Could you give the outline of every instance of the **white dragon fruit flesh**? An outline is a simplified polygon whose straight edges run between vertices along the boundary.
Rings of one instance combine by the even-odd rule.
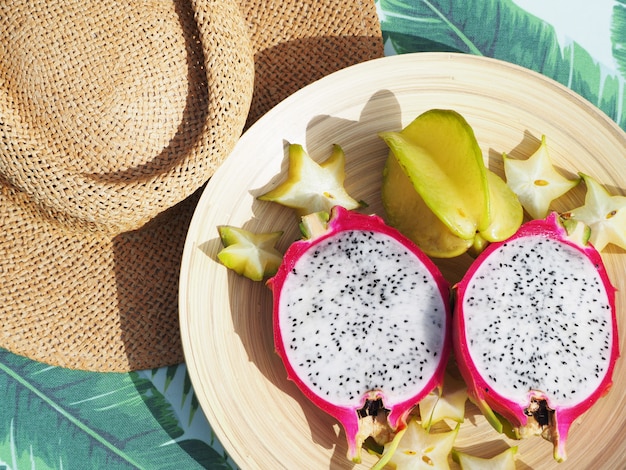
[[[508,430],[516,439],[539,434],[554,443],[554,458],[558,461],[565,460],[568,431],[572,422],[592,406],[610,388],[614,366],[619,353],[615,307],[615,292],[598,251],[583,240],[578,230],[569,233],[559,221],[557,214],[553,213],[546,218],[527,222],[507,241],[492,244],[477,258],[461,281],[455,286],[456,300],[454,311],[453,342],[455,356],[462,374],[468,385],[468,394],[498,430]]]
[[[299,240],[290,246],[276,275],[268,281],[274,300],[274,334],[276,350],[284,362],[288,376],[310,400],[341,423],[346,433],[349,459],[359,463],[362,443],[371,435],[380,445],[390,441],[395,432],[406,427],[406,420],[412,408],[430,392],[441,385],[451,346],[449,331],[450,323],[449,285],[434,264],[410,241],[375,215],[365,215],[336,206],[332,209],[329,220],[309,238]]]

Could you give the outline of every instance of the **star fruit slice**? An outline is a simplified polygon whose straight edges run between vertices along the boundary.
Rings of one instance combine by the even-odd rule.
[[[490,458],[483,458],[479,457],[453,449],[452,452],[452,457],[455,462],[459,463],[461,470],[515,470],[515,456],[518,450],[517,445],[513,447],[510,447],[504,451]]]
[[[287,179],[270,191],[257,198],[261,200],[275,202],[294,209],[301,216],[317,212],[330,212],[331,208],[338,205],[350,210],[360,207],[362,203],[351,197],[344,188],[345,172],[345,154],[340,145],[334,145],[331,155],[321,164],[312,159],[300,144],[290,144],[288,150],[289,163]]]
[[[458,256],[469,250],[473,253],[479,253],[489,241],[497,241],[505,239],[512,235],[522,223],[523,209],[516,196],[500,177],[485,167],[481,152],[471,127],[460,114],[449,110],[431,110],[419,116],[400,133],[388,132],[380,134],[391,149],[383,174],[381,196],[388,223],[409,237],[428,255],[437,258],[450,258]]]
[[[566,212],[563,216],[568,219],[576,220],[585,224],[590,228],[590,242],[599,252],[611,243],[626,250],[626,196],[612,195],[598,182],[593,178],[583,173],[579,173],[587,188],[584,205]]]
[[[381,470],[388,464],[395,466],[396,470],[429,470],[436,469],[445,470],[450,468],[448,458],[451,453],[460,425],[456,426],[453,430],[445,432],[429,433],[416,419],[412,419],[405,428],[398,432],[392,441],[384,446],[384,451],[379,461],[373,466],[371,470]]]
[[[546,217],[553,201],[566,193],[578,184],[580,179],[570,180],[558,172],[553,165],[549,153],[546,136],[543,135],[538,149],[529,157],[525,160],[519,160],[511,158],[507,154],[503,154],[504,170],[507,183],[516,195],[524,208],[533,219],[542,219]]]
[[[254,233],[241,228],[221,224],[217,229],[224,248],[217,255],[218,259],[228,268],[243,276],[255,281],[260,281],[275,274],[282,261],[283,255],[274,247],[283,232],[279,231],[268,233]]]
[[[443,420],[449,419],[458,423],[463,423],[465,416],[465,405],[468,399],[467,386],[463,380],[446,373],[441,393],[437,390],[433,391],[420,401],[418,405],[421,419],[422,426],[428,430],[435,424]]]

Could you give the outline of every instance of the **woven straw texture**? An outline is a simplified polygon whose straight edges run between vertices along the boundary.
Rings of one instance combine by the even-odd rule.
[[[157,367],[183,361],[177,310],[179,265],[186,232],[201,188],[232,149],[243,129],[289,93],[334,70],[382,55],[382,46],[373,2],[340,3],[336,1],[232,3],[228,0],[55,1],[0,3],[0,225],[0,262],[1,346],[39,361],[66,367],[102,371],[124,371]]]
[[[383,49],[379,21],[372,0],[348,0],[292,1],[271,0],[263,1],[239,0],[240,8],[250,27],[250,36],[255,54],[255,83],[253,100],[248,118],[249,125],[274,106],[299,89],[326,75],[351,65],[383,56]]]
[[[236,7],[226,2],[198,1],[196,22],[191,6],[181,2],[122,2],[106,0],[95,2],[69,1],[6,3],[2,6],[0,36],[2,63],[2,113],[5,157],[1,162],[0,172],[15,186],[43,205],[116,234],[139,227],[159,213],[188,196],[206,180],[233,145],[240,129],[239,117],[248,112],[249,100],[246,96],[252,79],[243,26],[236,13]]]

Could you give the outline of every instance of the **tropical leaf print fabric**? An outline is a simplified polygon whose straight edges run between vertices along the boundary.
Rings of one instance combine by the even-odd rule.
[[[0,350],[0,386],[3,396],[0,412],[0,469],[190,469],[194,468],[231,469],[235,467],[225,454],[198,406],[184,365],[124,374],[104,374],[64,369],[43,364]]]
[[[432,51],[452,51],[487,56],[513,63],[541,73],[565,85],[585,98],[603,111],[621,127],[626,130],[626,95],[623,90],[626,74],[626,0],[600,0],[596,2],[553,0],[549,2],[538,0],[469,0],[462,1],[437,0],[379,0],[378,8],[387,54]],[[583,44],[593,47],[589,51]]]

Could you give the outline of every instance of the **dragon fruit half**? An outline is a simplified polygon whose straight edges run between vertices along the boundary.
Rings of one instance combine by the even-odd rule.
[[[538,434],[554,443],[554,459],[561,461],[566,458],[565,444],[571,423],[594,404],[610,388],[614,364],[618,356],[618,343],[615,307],[615,290],[608,277],[599,253],[586,241],[588,233],[582,224],[567,231],[553,212],[545,219],[527,222],[507,241],[492,244],[477,258],[461,281],[455,286],[456,300],[454,315],[453,340],[455,355],[461,372],[468,385],[468,393],[494,427],[501,431],[508,429],[516,439]]]
[[[408,414],[421,398],[441,385],[451,346],[449,331],[450,321],[449,286],[435,265],[410,241],[375,215],[364,215],[335,205],[329,218],[316,226],[317,214],[303,217],[303,225],[310,236],[291,245],[278,272],[267,282],[273,293],[275,346],[285,365],[289,377],[311,401],[343,424],[348,443],[348,459],[360,462],[361,444],[371,435],[380,445],[388,442],[397,431],[405,427]]]

